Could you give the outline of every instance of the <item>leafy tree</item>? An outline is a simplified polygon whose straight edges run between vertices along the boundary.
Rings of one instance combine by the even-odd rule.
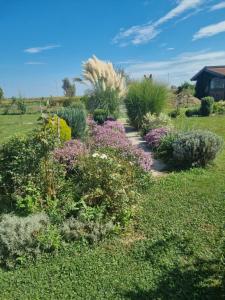
[[[0,99],[1,101],[4,97],[4,93],[2,88],[0,86]]]
[[[187,95],[194,96],[195,92],[195,85],[192,84],[188,82],[184,82],[183,84],[179,86],[177,90],[177,94],[183,93]]]
[[[68,78],[64,78],[62,81],[63,83],[62,87],[64,91],[64,95],[67,97],[74,97],[75,95],[76,90],[75,85],[76,84],[72,84]]]

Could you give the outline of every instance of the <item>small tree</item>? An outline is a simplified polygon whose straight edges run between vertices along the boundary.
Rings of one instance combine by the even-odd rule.
[[[2,88],[0,86],[0,99],[1,101],[4,97],[4,93]]]
[[[72,84],[68,78],[64,78],[62,81],[63,83],[62,87],[64,91],[64,95],[67,97],[74,97],[75,95],[76,90],[75,85],[76,84]]]

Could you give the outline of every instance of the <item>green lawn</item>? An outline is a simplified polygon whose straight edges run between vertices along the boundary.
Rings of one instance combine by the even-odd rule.
[[[23,268],[19,268],[14,271],[0,271],[0,281],[1,299],[131,299],[135,300],[148,299],[192,299],[223,299],[225,295],[222,283],[224,279],[224,267],[222,259],[222,248],[224,244],[225,190],[225,151],[223,151],[216,160],[215,164],[204,170],[198,169],[182,172],[173,173],[156,181],[143,196],[140,205],[140,211],[134,221],[134,228],[122,237],[111,241],[105,241],[96,247],[78,246],[70,247],[62,251],[56,256],[47,256],[34,264],[30,264]],[[202,128],[211,130],[225,138],[225,117],[209,117],[207,118],[187,118],[175,121],[176,126],[183,128]],[[20,131],[23,125],[10,125],[0,125],[1,140],[5,134],[9,135],[15,131]],[[26,127],[26,131],[31,128],[34,124]]]
[[[25,115],[0,115],[0,143],[4,142],[7,138],[15,134],[22,133],[20,134],[27,133],[36,127],[37,125],[38,114],[27,114]]]

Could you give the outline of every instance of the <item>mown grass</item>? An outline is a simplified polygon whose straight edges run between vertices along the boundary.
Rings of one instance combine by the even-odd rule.
[[[38,114],[27,114],[25,115],[0,115],[0,144],[4,142],[6,140],[11,136],[15,134],[25,134],[33,130],[37,125],[37,120],[39,116]]]
[[[135,217],[133,230],[121,237],[111,241],[106,241],[96,247],[78,245],[67,248],[55,256],[47,256],[33,264],[11,271],[0,270],[0,287],[2,299],[164,299],[221,299],[225,296],[223,283],[224,277],[224,266],[222,258],[222,251],[224,244],[225,187],[225,150],[218,157],[215,163],[206,169],[197,169],[181,172],[175,172],[154,182],[142,196],[139,214]],[[177,127],[188,128],[202,128],[214,131],[225,139],[225,117],[210,117],[206,118],[190,118],[180,119],[175,121]]]

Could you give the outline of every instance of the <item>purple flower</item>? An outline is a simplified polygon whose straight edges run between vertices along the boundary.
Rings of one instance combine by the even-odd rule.
[[[73,140],[66,142],[62,148],[59,148],[54,151],[54,155],[55,159],[61,163],[65,164],[68,168],[68,169],[72,169],[74,165],[75,165],[79,158],[88,154],[88,150],[85,144],[83,143],[79,140]]]
[[[130,142],[126,136],[124,126],[120,123],[116,121],[107,121],[102,125],[96,125],[90,127],[91,137],[91,147],[94,149],[98,148],[107,147],[119,150],[120,154],[126,159],[134,162],[139,165],[142,169],[146,171],[150,171],[152,163],[151,153],[147,153],[143,150],[135,146]]]
[[[168,128],[165,127],[153,129],[147,134],[146,133],[145,139],[149,147],[153,149],[157,148],[160,144],[161,139],[166,135],[168,134],[170,130]]]

